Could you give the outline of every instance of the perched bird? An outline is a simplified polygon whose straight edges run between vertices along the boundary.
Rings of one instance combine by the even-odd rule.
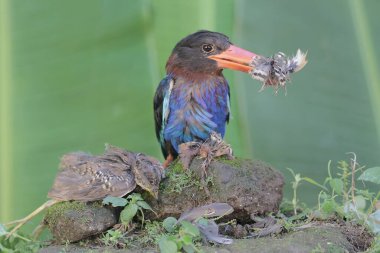
[[[221,72],[226,68],[246,72],[252,71],[251,61],[257,55],[232,44],[227,36],[220,33],[202,30],[188,36],[178,42],[168,60],[166,66],[167,75],[159,84],[154,97],[154,115],[156,135],[160,143],[163,154],[165,158],[164,167],[168,166],[178,155],[180,144],[192,141],[203,141],[209,138],[212,132],[218,133],[223,137],[225,133],[225,127],[229,120],[230,110],[230,91],[228,83]]]

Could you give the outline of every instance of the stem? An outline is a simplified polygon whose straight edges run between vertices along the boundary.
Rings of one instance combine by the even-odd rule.
[[[372,201],[370,208],[368,210],[367,214],[370,215],[372,213],[377,202],[380,197],[380,192],[378,192],[378,193],[374,199]]]
[[[294,215],[297,215],[297,191],[298,183],[297,179],[294,183],[293,192],[293,200],[292,200],[294,211]]]
[[[355,171],[357,163],[356,156],[356,154],[352,152],[348,153],[353,155],[353,158],[351,160],[351,171],[352,169],[351,178],[351,195],[353,204],[355,205]]]

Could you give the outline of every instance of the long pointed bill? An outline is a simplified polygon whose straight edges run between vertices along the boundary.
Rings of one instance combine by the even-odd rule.
[[[233,45],[231,45],[228,49],[221,53],[216,55],[209,56],[208,58],[215,60],[220,68],[227,68],[244,72],[248,72],[252,70],[252,66],[250,66],[254,57],[258,56],[258,55]]]

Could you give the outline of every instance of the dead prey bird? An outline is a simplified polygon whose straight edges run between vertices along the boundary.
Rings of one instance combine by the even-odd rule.
[[[308,53],[303,53],[299,48],[296,55],[292,58],[288,58],[284,53],[280,52],[275,54],[271,57],[267,57],[256,55],[252,60],[251,64],[252,68],[249,73],[253,78],[262,82],[262,86],[260,90],[261,91],[267,86],[273,86],[277,94],[280,87],[286,88],[286,82],[290,81],[290,74],[300,71],[307,63],[306,57]]]
[[[36,215],[45,209],[59,202],[73,200],[85,202],[99,200],[108,196],[117,197],[122,197],[134,190],[137,185],[148,192],[156,198],[158,195],[158,187],[162,177],[163,166],[158,160],[140,153],[133,153],[113,146],[107,145],[104,154],[95,156],[82,152],[76,152],[67,154],[62,157],[59,170],[52,187],[48,194],[49,200],[26,217],[22,219],[5,224],[9,226],[17,224],[7,236],[9,237],[24,224],[30,220]]]

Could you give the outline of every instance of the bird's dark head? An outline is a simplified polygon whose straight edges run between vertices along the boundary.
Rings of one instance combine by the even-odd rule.
[[[235,46],[230,41],[226,35],[220,33],[202,30],[187,36],[177,43],[170,56],[166,66],[167,73],[172,73],[176,75],[188,76],[220,75],[223,69],[226,68],[247,72],[252,69],[249,65],[255,55],[255,54]]]

